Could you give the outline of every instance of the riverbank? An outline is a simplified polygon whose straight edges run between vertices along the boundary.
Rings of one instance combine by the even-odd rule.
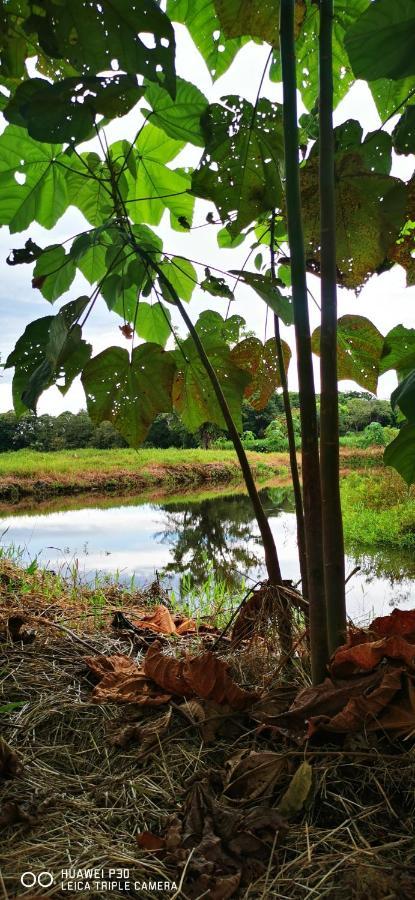
[[[98,493],[136,493],[142,490],[161,489],[169,492],[179,488],[188,489],[241,482],[241,473],[236,455],[233,451],[161,449],[139,450],[121,449],[117,450],[80,450],[45,453],[24,450],[0,455],[0,500],[15,504],[24,498],[40,500],[48,497]],[[259,483],[278,477],[284,480],[289,476],[289,463],[288,454],[282,453],[265,454],[249,452],[248,456],[255,476]],[[359,470],[381,466],[381,451],[377,448],[361,451],[344,447],[341,453],[342,471]]]

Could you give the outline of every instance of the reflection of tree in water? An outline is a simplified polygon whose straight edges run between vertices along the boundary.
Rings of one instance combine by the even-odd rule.
[[[168,504],[161,507],[166,515],[166,526],[164,532],[156,536],[163,543],[169,546],[173,560],[164,568],[164,573],[187,574],[193,586],[201,586],[206,580],[212,565],[216,577],[227,582],[231,588],[238,586],[245,575],[262,564],[261,540],[257,532],[250,500],[246,495],[217,496],[197,502]],[[271,489],[262,492],[262,499],[267,510],[275,515],[286,506],[289,490]]]
[[[361,567],[361,571],[367,576],[368,581],[378,578],[383,578],[387,580],[391,586],[397,588],[401,587],[404,580],[413,580],[415,577],[415,561],[413,553],[409,550],[393,548],[366,549],[352,545],[348,548],[348,552],[353,556],[355,563]]]

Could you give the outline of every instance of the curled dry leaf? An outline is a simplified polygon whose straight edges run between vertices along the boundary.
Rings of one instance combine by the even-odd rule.
[[[85,662],[91,670],[100,680],[93,691],[92,698],[98,702],[134,703],[140,705],[157,706],[168,702],[171,698],[171,693],[161,693],[149,679],[142,669],[131,658],[121,655],[115,655],[108,657],[102,656],[85,658]]]
[[[140,723],[137,722],[125,725],[113,732],[108,739],[112,745],[120,747],[125,747],[133,743],[140,744],[140,749],[143,754],[154,746],[158,747],[162,736],[167,732],[171,721],[172,713],[172,708],[170,707],[165,714],[154,719],[152,718]]]
[[[155,853],[159,852],[165,849],[166,845],[166,841],[163,837],[156,835],[150,831],[145,830],[137,835],[137,842],[140,849],[146,850]]]
[[[415,642],[415,610],[406,610],[394,609],[390,615],[376,618],[370,625],[370,631],[380,637],[384,637],[393,635],[405,637],[410,643]]]
[[[208,651],[197,657],[180,660],[165,656],[156,642],[147,652],[144,662],[144,672],[151,678],[163,689],[188,698],[195,696],[208,700],[221,705],[226,704],[235,709],[243,709],[252,704],[258,698],[255,693],[246,691],[239,687],[230,676],[228,665]]]
[[[402,668],[395,668],[385,671],[379,685],[369,692],[353,698],[333,717],[323,716],[311,717],[309,721],[309,737],[318,731],[323,731],[347,734],[358,731],[363,728],[367,731],[381,730],[385,731],[391,730],[403,735],[413,732],[415,728],[415,687],[414,680]]]
[[[226,762],[228,771],[224,793],[226,797],[235,800],[251,800],[271,794],[278,780],[282,778],[287,770],[287,762],[283,755],[268,751],[252,752],[242,757],[239,754]]]
[[[392,659],[404,663],[410,669],[415,669],[415,646],[400,636],[393,635],[379,640],[351,646],[347,645],[338,648],[333,657],[330,664],[330,671],[333,676],[343,677],[355,674],[363,670],[372,670],[384,659]]]

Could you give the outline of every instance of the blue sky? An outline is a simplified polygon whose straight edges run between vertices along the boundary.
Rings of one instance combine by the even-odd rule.
[[[29,321],[51,312],[50,306],[31,285],[31,266],[8,267],[5,259],[12,248],[22,246],[29,235],[42,246],[66,239],[84,228],[83,216],[72,207],[51,232],[34,225],[27,233],[10,235],[7,228],[0,228],[0,354],[3,362]],[[243,48],[226,74],[212,86],[207,69],[185,30],[178,26],[177,73],[189,79],[189,71],[194,82],[212,102],[227,93],[239,93],[254,102],[268,51],[265,46],[250,44]],[[405,289],[405,273],[396,265],[393,270],[370,280],[357,298],[351,291],[339,290],[339,314],[356,313],[371,318],[383,334],[399,323],[411,327],[414,323],[415,288]],[[240,267],[249,250],[249,239],[242,247],[232,251],[218,250],[215,227],[205,227],[184,235],[170,230],[165,218],[159,230],[167,251],[190,256],[206,264],[224,269]],[[114,344],[126,345],[119,331],[120,319],[107,311],[104,301],[100,300],[86,326],[84,335],[93,345],[94,353]],[[366,131],[374,130],[381,123],[366,85],[358,82],[336,111],[336,123],[351,117],[360,119]],[[245,318],[249,329],[254,330],[263,340],[265,333],[265,307],[249,288],[239,284],[233,310]],[[63,399],[56,388],[52,388],[43,395],[39,403],[39,412],[58,414],[65,409],[76,411],[85,406],[82,388],[78,380]],[[137,129],[137,112],[111,124],[108,130],[108,141],[133,136]],[[226,309],[226,300],[216,300],[197,289],[189,308],[194,320],[206,305],[223,313]],[[8,370],[0,376],[0,412],[12,408],[11,393],[12,371]],[[393,173],[405,179],[412,174],[413,160],[401,157],[394,160]],[[80,275],[73,284],[70,291],[56,306],[91,290]],[[388,397],[396,382],[394,374],[389,373],[380,379],[378,396]],[[199,148],[188,148],[174,164],[196,165],[200,154]],[[263,93],[271,99],[281,101],[281,87],[265,81]],[[202,224],[211,205],[197,201],[194,224]],[[289,370],[289,385],[294,391],[297,387],[295,357]],[[310,277],[308,286],[318,300],[320,288],[318,279]],[[312,328],[319,324],[317,308],[311,303],[310,311]],[[293,330],[283,329],[283,335],[293,348]],[[341,382],[341,388],[356,387],[351,382]],[[316,359],[316,381],[318,387],[318,363]],[[395,125],[392,119],[387,129]],[[272,336],[269,325],[267,336]]]

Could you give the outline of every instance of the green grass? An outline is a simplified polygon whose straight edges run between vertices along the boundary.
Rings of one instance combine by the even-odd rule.
[[[350,545],[369,546],[392,546],[404,549],[415,548],[415,489],[408,489],[402,479],[390,469],[386,469],[377,475],[352,473],[342,480],[342,502],[345,539]]]
[[[137,451],[130,449],[113,449],[109,450],[81,449],[71,451],[39,452],[32,450],[23,450],[0,454],[0,472],[4,475],[13,475],[31,477],[35,475],[39,477],[43,474],[74,474],[86,470],[102,472],[121,469],[133,472],[152,465],[177,466],[185,462],[189,464],[236,462],[236,454],[232,451],[208,451],[201,449],[186,450],[171,448],[163,450],[155,449],[141,449]]]

